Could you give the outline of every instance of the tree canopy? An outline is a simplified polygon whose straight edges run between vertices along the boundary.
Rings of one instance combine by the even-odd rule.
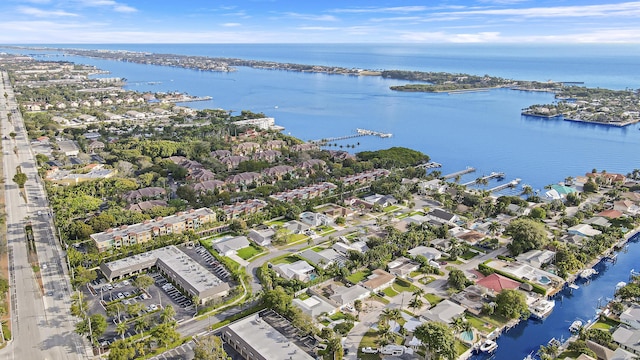
[[[520,291],[513,289],[504,289],[496,297],[496,313],[501,315],[509,319],[522,318],[527,318],[530,314],[526,301],[525,295]]]
[[[544,224],[531,219],[521,218],[512,221],[505,229],[505,233],[512,237],[512,242],[507,246],[512,255],[516,256],[530,250],[542,248],[547,242],[547,233]]]
[[[456,358],[455,343],[455,337],[450,327],[444,323],[436,322],[427,322],[420,325],[415,329],[414,334],[422,343],[426,350],[431,355],[431,359],[438,360],[443,359],[452,360]]]
[[[358,159],[364,161],[371,161],[376,166],[387,168],[402,168],[417,165],[424,162],[427,162],[431,159],[426,155],[418,151],[402,147],[391,147],[393,148],[375,151],[364,151],[357,154]]]
[[[213,335],[209,335],[198,339],[197,345],[194,348],[194,360],[226,360],[231,359],[224,350],[223,347],[222,340],[217,336]]]

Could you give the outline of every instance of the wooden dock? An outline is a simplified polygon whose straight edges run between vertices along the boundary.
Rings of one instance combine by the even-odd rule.
[[[497,186],[487,190],[487,191],[492,192],[503,190],[508,188],[512,188],[517,186],[521,181],[521,179],[517,178],[505,184]]]
[[[476,170],[476,169],[472,167],[467,167],[466,169],[459,171],[446,175],[442,178],[447,179],[455,178],[455,177],[463,175],[477,171]]]
[[[506,177],[504,176],[506,175],[502,172],[492,172],[490,175],[484,176],[478,179],[473,180],[462,184],[463,186],[467,186],[475,184],[485,180],[489,180],[494,178],[498,178],[498,179]]]
[[[325,138],[317,140],[311,140],[310,143],[321,145],[321,146],[328,143],[353,138],[365,136],[377,136],[383,138],[388,138],[392,137],[392,133],[385,133],[364,129],[356,128],[356,134],[353,134],[342,136]]]

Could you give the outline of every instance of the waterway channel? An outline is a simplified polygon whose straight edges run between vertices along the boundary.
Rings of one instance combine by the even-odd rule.
[[[569,328],[573,321],[580,320],[584,323],[596,321],[598,308],[605,305],[613,297],[616,284],[621,281],[628,282],[631,271],[640,269],[640,243],[640,232],[632,236],[624,249],[619,252],[615,263],[603,260],[593,267],[598,273],[587,280],[579,280],[575,283],[580,287],[574,290],[566,288],[555,296],[556,305],[552,313],[543,322],[531,319],[522,322],[505,333],[497,340],[498,348],[492,355],[484,354],[475,355],[472,359],[477,360],[491,359],[496,360],[516,360],[525,358],[528,354],[537,352],[541,345],[545,345],[553,338],[563,341],[571,336]]]

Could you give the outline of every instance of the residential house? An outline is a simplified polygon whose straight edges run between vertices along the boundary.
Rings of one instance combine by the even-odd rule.
[[[455,235],[455,237],[471,245],[474,245],[481,240],[485,238],[486,238],[486,234],[473,230],[465,230]]]
[[[285,176],[290,175],[295,175],[295,168],[291,166],[287,165],[278,165],[273,167],[265,169],[262,172],[263,175],[271,179],[273,184],[277,181],[282,180]]]
[[[353,211],[347,208],[334,204],[330,204],[328,205],[323,207],[322,209],[322,213],[333,218],[342,217],[347,218],[353,215],[354,213]]]
[[[621,200],[619,201],[615,201],[614,204],[613,210],[616,210],[625,213],[625,214],[634,215],[640,214],[640,207],[636,205],[633,201],[629,200]]]
[[[253,142],[245,142],[233,146],[232,151],[232,153],[239,155],[245,155],[252,154],[257,151],[260,147],[261,146],[257,143]]]
[[[332,285],[331,288],[333,295],[330,296],[330,300],[335,301],[342,308],[353,305],[356,300],[362,300],[370,295],[370,291],[362,286],[356,285],[350,287],[340,286],[336,286]]]
[[[365,201],[370,203],[379,205],[384,208],[392,205],[397,204],[397,200],[391,195],[385,195],[376,194],[365,197],[364,200]]]
[[[599,216],[595,216],[583,221],[585,224],[601,226],[602,227],[607,227],[611,226],[611,223],[604,217]]]
[[[203,194],[201,193],[205,193],[209,192],[212,193],[216,191],[216,190],[221,191],[222,191],[225,184],[223,181],[212,179],[214,180],[207,180],[199,182],[193,185],[193,189],[197,192]]]
[[[333,223],[333,219],[323,214],[311,212],[302,212],[300,215],[300,220],[304,223],[312,227],[323,226],[329,225]]]
[[[636,304],[631,304],[628,308],[623,311],[619,318],[621,322],[622,322],[637,330],[640,330],[640,305]]]
[[[548,250],[532,250],[521,254],[516,257],[516,260],[522,263],[525,263],[537,268],[541,268],[545,265],[551,263],[555,258],[555,252]]]
[[[520,287],[521,283],[501,275],[494,273],[480,279],[476,283],[477,285],[488,289],[494,293],[492,294],[497,294],[506,289],[512,290]]]
[[[336,307],[321,297],[317,295],[313,295],[308,298],[304,300],[298,298],[294,298],[291,303],[296,306],[302,310],[302,312],[312,317],[313,319],[322,314],[325,313],[329,315],[335,313],[337,309]]]
[[[229,256],[237,254],[237,251],[243,248],[250,246],[249,241],[246,236],[238,236],[224,239],[213,243],[212,245],[215,250],[220,254],[224,256]]]
[[[306,259],[314,265],[323,269],[325,269],[332,264],[338,264],[339,266],[343,266],[346,259],[341,255],[332,249],[325,249],[318,252],[311,249],[308,249],[299,254],[300,256]]]
[[[434,209],[425,215],[426,217],[438,223],[445,224],[455,224],[460,218],[456,215],[440,209]]]
[[[304,200],[307,199],[313,199],[313,198],[329,194],[330,194],[338,187],[334,184],[329,182],[324,182],[315,184],[308,186],[291,190],[270,195],[272,199],[285,202],[290,202],[296,199]]]
[[[190,172],[187,177],[188,180],[202,182],[207,181],[211,181],[215,180],[215,174],[211,171],[206,169],[200,168],[190,171]]]
[[[282,227],[290,231],[291,233],[296,234],[301,234],[305,232],[311,228],[307,225],[299,221],[295,220],[289,220],[291,221],[286,222]]]
[[[271,244],[272,238],[275,233],[274,229],[269,228],[264,230],[252,229],[249,232],[248,237],[257,244],[261,246],[267,246]]]
[[[264,150],[266,151],[257,152],[253,154],[252,159],[254,160],[261,161],[265,161],[270,163],[274,162],[282,155],[280,151],[274,150]]]
[[[146,114],[133,110],[129,110],[131,111],[127,111],[126,114],[129,118],[136,119],[142,119],[146,118]]]
[[[264,143],[263,146],[264,149],[268,149],[273,150],[280,149],[286,146],[286,143],[282,140],[269,140]]]
[[[123,199],[129,203],[135,203],[144,200],[157,199],[166,198],[166,191],[164,188],[156,187],[147,187],[136,190],[130,191],[123,195]]]
[[[92,154],[96,152],[97,151],[103,150],[105,148],[105,144],[103,142],[99,141],[92,141],[87,147],[88,151]]]
[[[447,324],[450,324],[454,319],[463,315],[466,309],[463,307],[449,300],[443,300],[434,307],[426,311],[422,316],[429,321],[435,321]]]
[[[303,169],[308,170],[306,171],[313,172],[316,168],[319,169],[323,169],[326,167],[326,163],[324,160],[318,159],[310,159],[304,161],[300,164],[298,166]]]
[[[615,219],[623,216],[623,214],[621,211],[613,209],[609,209],[596,214],[596,216],[601,217],[603,217],[609,219]]]
[[[273,265],[273,270],[277,273],[284,278],[289,280],[293,280],[293,279],[305,282],[309,281],[311,279],[311,275],[315,270],[315,268],[303,260],[300,260],[290,264],[288,263]]]
[[[578,235],[588,237],[592,237],[601,234],[601,231],[595,229],[590,226],[591,225],[585,224],[579,224],[568,228],[567,232],[570,234],[574,235]]]
[[[391,173],[385,169],[375,169],[344,177],[339,180],[346,186],[369,183],[373,181],[378,180],[389,175]]]
[[[246,156],[238,155],[231,155],[233,156],[224,157],[220,159],[220,162],[225,165],[226,165],[228,170],[231,170],[237,168],[241,162],[247,161],[251,159],[250,158]]]
[[[79,149],[75,141],[69,140],[62,140],[57,143],[62,153],[67,156],[78,156],[79,152]]]
[[[418,256],[422,256],[429,260],[435,260],[433,261],[440,259],[442,255],[442,252],[432,247],[422,246],[418,246],[414,248],[409,250],[408,251],[409,254],[414,257]]]
[[[302,152],[315,150],[319,150],[319,146],[317,144],[313,143],[302,143],[304,144],[299,144],[293,145],[289,147],[290,151],[295,152]]]
[[[396,276],[405,278],[410,276],[411,272],[417,271],[420,267],[420,264],[416,262],[404,257],[400,257],[390,262],[387,266],[390,273]]]
[[[392,285],[395,280],[395,276],[383,270],[379,269],[375,269],[369,277],[362,284],[363,287],[373,292],[377,292],[382,290]]]
[[[213,151],[209,154],[213,157],[218,159],[222,159],[227,157],[232,156],[232,155],[231,151],[222,149],[220,149],[218,150]]]
[[[622,324],[614,331],[612,337],[613,341],[619,345],[622,349],[627,351],[636,355],[640,355],[640,329],[635,329],[629,326]]]
[[[260,181],[262,177],[261,175],[255,172],[244,172],[239,174],[233,175],[227,178],[225,182],[229,184],[233,184],[237,186],[244,186],[251,185]]]
[[[438,179],[435,179],[427,181],[421,181],[417,183],[418,193],[421,194],[426,194],[430,192],[444,193],[446,189],[446,184],[442,180]]]
[[[139,212],[144,212],[152,209],[155,207],[165,207],[167,206],[167,202],[163,200],[147,200],[149,201],[144,201],[133,204],[130,204],[125,207],[125,210]]]

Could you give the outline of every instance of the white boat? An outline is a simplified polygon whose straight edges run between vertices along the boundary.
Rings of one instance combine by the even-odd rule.
[[[627,285],[627,283],[622,281],[618,283],[617,283],[615,288],[616,292],[622,288]]]
[[[531,353],[527,355],[523,360],[535,360],[535,358],[533,354],[534,353]]]
[[[580,272],[579,276],[584,279],[587,279],[594,275],[598,274],[598,273],[595,269],[591,268],[587,268],[589,269],[585,269]]]
[[[573,321],[569,329],[572,333],[576,333],[580,331],[580,330],[583,325],[582,321],[578,320],[574,321]]]
[[[555,300],[538,299],[532,303],[529,307],[531,313],[531,317],[536,319],[541,320],[547,317],[553,310],[555,306]]]
[[[480,346],[480,351],[490,353],[496,350],[498,346],[496,342],[492,340],[488,339]]]

